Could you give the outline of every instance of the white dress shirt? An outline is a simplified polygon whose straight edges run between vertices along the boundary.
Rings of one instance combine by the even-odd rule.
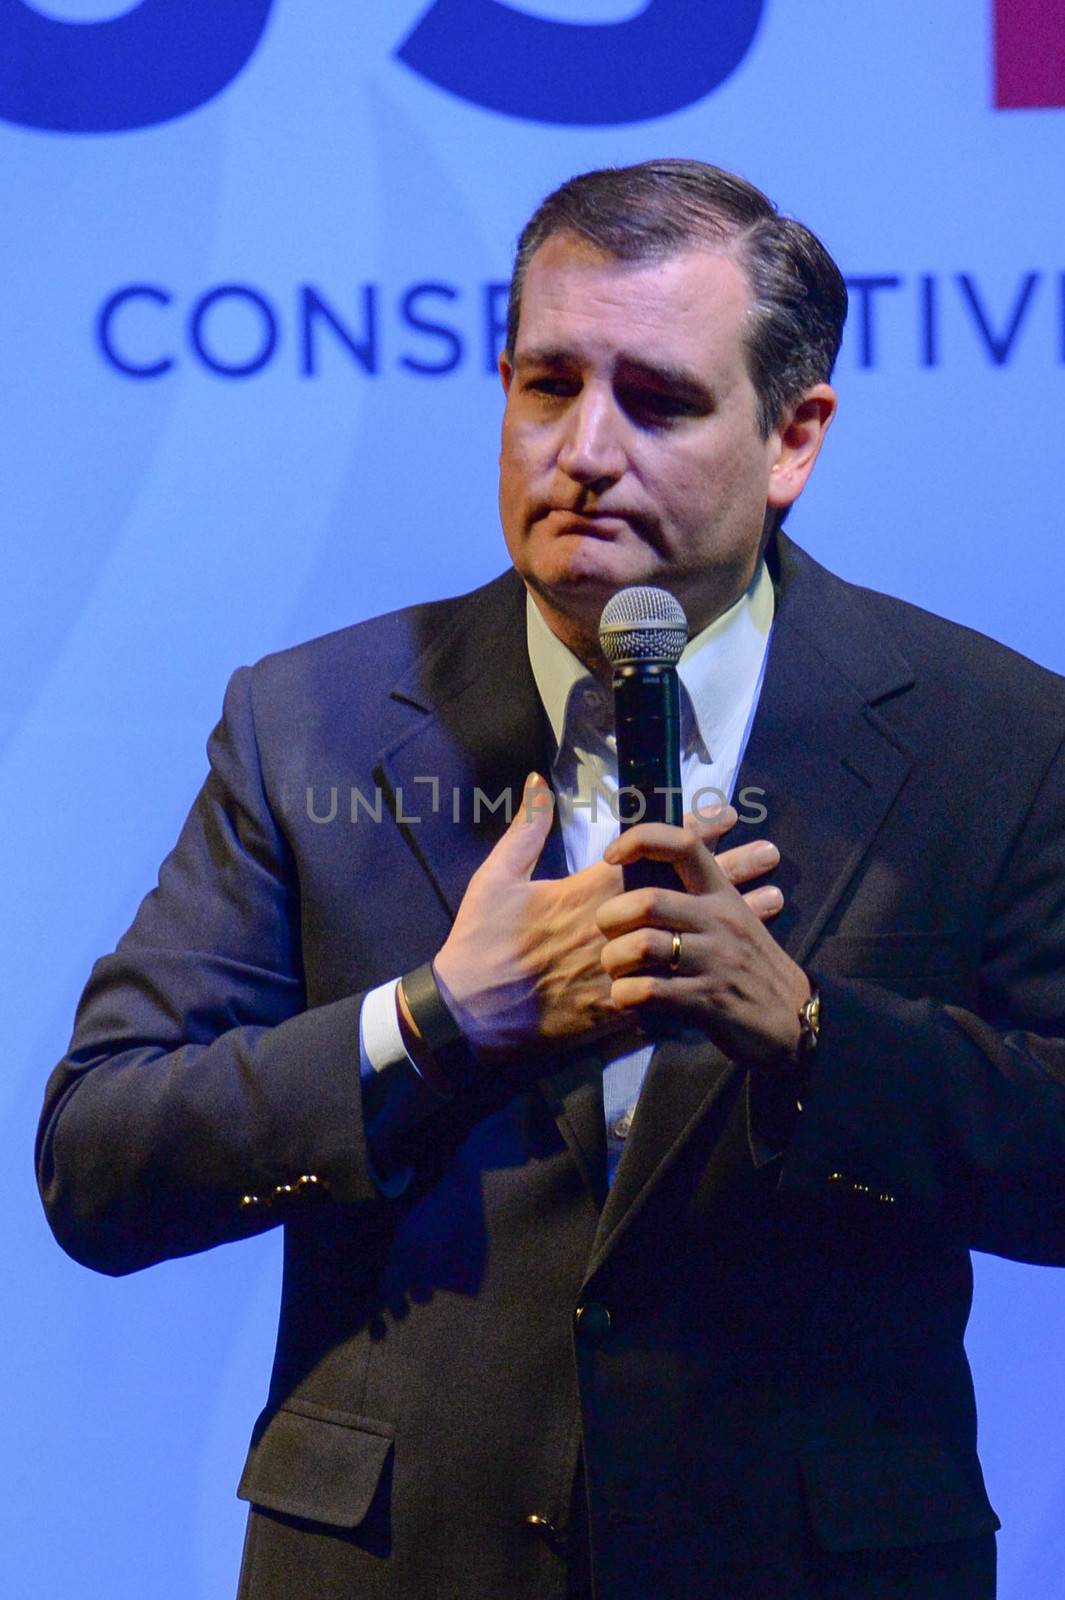
[[[731,799],[761,689],[774,611],[774,587],[762,562],[742,598],[687,644],[678,667],[681,690],[681,773],[684,809],[706,812]],[[575,872],[597,861],[620,829],[616,819],[617,765],[611,698],[578,658],[553,634],[531,597],[527,599],[527,636],[530,665],[554,738],[556,752],[550,771],[569,870]],[[634,1115],[653,1046],[646,1045],[609,1063],[603,1075],[610,1180],[614,1175]],[[409,1063],[397,1021],[394,979],[369,993],[360,1016],[360,1054],[363,1076]],[[401,1192],[409,1176],[406,1172],[380,1184],[388,1192]]]

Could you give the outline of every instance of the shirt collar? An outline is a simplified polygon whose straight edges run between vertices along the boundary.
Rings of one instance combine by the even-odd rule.
[[[538,692],[554,736],[556,751],[564,746],[567,721],[572,722],[586,695],[597,688],[602,696],[600,704],[605,707],[609,699],[587,668],[551,630],[531,595],[526,593],[526,623],[529,660]]]
[[[708,760],[745,724],[763,662],[774,615],[774,588],[764,561],[760,561],[752,582],[737,602],[686,644],[677,670],[682,687],[682,724],[688,723],[685,744],[700,744]],[[594,730],[609,731],[613,714],[608,698],[589,670],[550,629],[531,595],[527,593],[526,622],[529,659],[536,686],[549,721],[558,751]]]
[[[760,561],[750,585],[737,602],[687,643],[678,666],[678,675],[689,699],[697,733],[707,759],[715,759],[722,750],[742,736],[762,667],[774,616],[775,597],[771,578],[764,561]]]

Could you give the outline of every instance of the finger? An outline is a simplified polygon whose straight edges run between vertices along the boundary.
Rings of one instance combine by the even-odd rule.
[[[784,898],[780,890],[775,886],[762,886],[741,896],[745,903],[761,921],[765,922],[778,914],[783,907]]]
[[[627,974],[614,979],[611,984],[611,1000],[616,1012],[624,1017],[651,1008],[660,1015],[670,1010],[680,1016],[695,1015],[705,1011],[706,1004],[699,975],[685,976],[680,972],[655,970]]]
[[[780,863],[780,853],[776,846],[765,840],[717,851],[715,858],[717,864],[734,885],[745,883],[775,868]]]
[[[717,865],[713,856],[698,832],[693,820],[680,828],[658,823],[643,823],[626,830],[604,852],[603,860],[623,867],[641,859],[669,862],[673,866],[687,891],[692,894],[713,892],[730,886],[728,878]]]
[[[623,1013],[653,1005],[659,1007],[683,1002],[691,992],[691,985],[686,985],[682,988],[673,974],[666,974],[646,972],[622,976],[612,982],[611,991],[612,1002],[618,1012]]]
[[[597,911],[596,920],[600,930],[608,940],[639,929],[657,929],[699,931],[704,921],[698,897],[676,890],[649,887],[624,892],[605,902]]]
[[[631,974],[642,972],[676,973],[691,969],[696,952],[694,946],[697,935],[642,927],[610,941],[604,946],[600,957],[603,968],[612,981]]]
[[[699,897],[677,891],[658,888],[642,888],[614,895],[598,908],[595,918],[598,928],[607,940],[615,940],[637,931],[665,930],[670,936],[675,932],[700,934],[706,932],[705,902],[701,906]],[[783,893],[774,885],[763,885],[740,896],[746,907],[764,922],[779,914],[784,904]]]
[[[551,828],[554,808],[554,797],[549,785],[537,772],[531,772],[526,779],[520,802],[509,826],[488,857],[483,866],[491,872],[499,871],[513,879],[530,879]]]

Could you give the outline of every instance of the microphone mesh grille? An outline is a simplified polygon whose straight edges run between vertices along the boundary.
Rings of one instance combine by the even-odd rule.
[[[682,606],[672,594],[660,588],[648,586],[633,586],[619,591],[608,601],[602,612],[599,627],[600,645],[607,660],[614,664],[630,661],[662,661],[676,664],[687,640],[687,621]]]

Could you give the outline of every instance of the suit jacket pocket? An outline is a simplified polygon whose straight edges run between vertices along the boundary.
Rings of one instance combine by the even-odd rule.
[[[391,1424],[295,1400],[258,1418],[237,1496],[263,1508],[348,1530],[359,1525],[366,1517],[395,1440]]]
[[[824,1549],[837,1552],[909,1547],[976,1537],[996,1531],[1001,1524],[989,1502],[976,1454],[957,1453],[938,1439],[913,1437],[871,1446],[810,1451],[799,1458],[806,1501],[815,1536]]]
[[[964,1003],[975,984],[976,952],[970,949],[961,929],[936,931],[891,932],[875,935],[832,934],[823,940],[811,958],[811,968],[828,976],[852,977],[878,984],[910,999],[932,996]]]

